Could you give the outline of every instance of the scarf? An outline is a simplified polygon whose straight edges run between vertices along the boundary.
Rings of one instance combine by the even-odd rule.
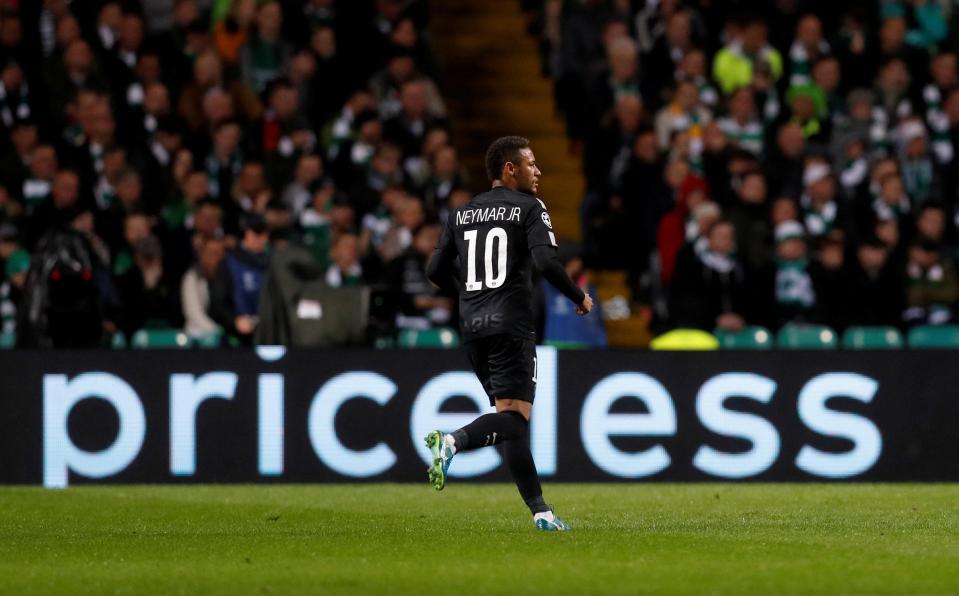
[[[807,311],[815,305],[815,294],[811,278],[807,270],[808,261],[804,259],[789,261],[777,259],[777,266],[775,290],[777,303],[787,306],[797,307]]]

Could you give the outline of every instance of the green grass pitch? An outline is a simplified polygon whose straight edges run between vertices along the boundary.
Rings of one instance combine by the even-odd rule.
[[[437,494],[426,485],[138,486],[79,487],[56,492],[35,488],[0,488],[0,594],[69,593],[164,594],[414,594],[425,595],[645,593],[794,594],[823,593],[959,593],[959,485],[863,485],[660,484],[546,485],[546,497],[575,529],[569,535],[537,532],[512,485],[453,483]]]

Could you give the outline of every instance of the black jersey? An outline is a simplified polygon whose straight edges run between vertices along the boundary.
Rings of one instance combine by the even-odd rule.
[[[531,249],[541,245],[557,246],[550,219],[543,203],[534,196],[502,187],[497,187],[475,197],[469,204],[450,212],[436,250],[451,262],[455,258],[456,283],[459,296],[461,333],[464,342],[495,334],[506,334],[535,339],[532,305],[532,264]]]

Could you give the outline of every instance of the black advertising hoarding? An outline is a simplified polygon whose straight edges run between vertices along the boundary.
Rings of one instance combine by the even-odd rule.
[[[0,414],[0,482],[62,487],[72,483],[423,481],[427,453],[421,439],[432,427],[451,431],[489,406],[461,351],[286,351],[279,347],[250,351],[143,351],[5,352],[0,357],[3,385]],[[959,480],[959,410],[957,353],[944,351],[863,352],[718,352],[562,351],[538,349],[538,390],[531,429],[533,453],[542,477],[558,481],[754,480],[775,481],[871,480],[878,481]],[[507,480],[498,452],[490,449],[457,455],[450,476],[478,480]]]

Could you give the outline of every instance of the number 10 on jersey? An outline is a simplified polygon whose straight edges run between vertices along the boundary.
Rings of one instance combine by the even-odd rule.
[[[484,281],[478,281],[477,276],[477,230],[469,230],[464,232],[464,239],[467,244],[467,271],[466,290],[471,292],[483,289],[485,280],[485,288],[498,288],[504,284],[507,273],[506,269],[507,261],[507,245],[508,237],[506,231],[501,227],[493,227],[486,235],[484,242]],[[493,265],[494,249],[494,243],[496,248],[496,261],[495,274]]]

